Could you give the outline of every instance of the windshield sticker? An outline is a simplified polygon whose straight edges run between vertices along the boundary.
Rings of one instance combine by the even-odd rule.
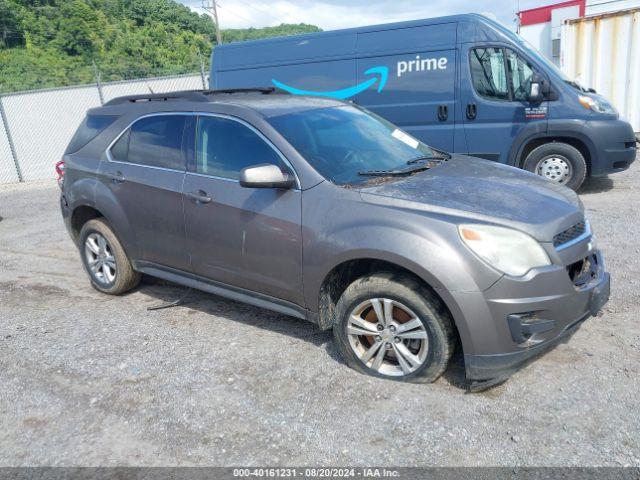
[[[547,106],[539,106],[537,107],[525,107],[525,119],[543,119],[547,117]]]
[[[419,141],[399,129],[395,129],[392,134],[393,137],[401,141],[412,148],[417,150],[419,143]]]

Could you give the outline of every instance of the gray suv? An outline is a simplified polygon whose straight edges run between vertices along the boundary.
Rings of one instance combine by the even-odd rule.
[[[63,217],[94,287],[105,293],[118,295],[133,289],[146,274],[314,322],[322,329],[333,329],[337,347],[348,364],[357,370],[377,376],[415,382],[432,382],[443,373],[458,342],[462,346],[467,378],[476,382],[505,377],[525,361],[576,328],[609,299],[609,280],[578,196],[569,189],[518,169],[461,155],[451,155],[429,147],[383,119],[355,105],[332,100],[292,96],[265,89],[175,93],[117,98],[89,112],[64,155],[61,203]]]

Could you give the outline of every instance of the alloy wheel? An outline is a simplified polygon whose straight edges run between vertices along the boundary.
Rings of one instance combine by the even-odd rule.
[[[424,324],[412,310],[400,302],[386,298],[372,298],[361,303],[351,312],[347,325],[347,333],[352,350],[360,360],[369,368],[381,374],[389,376],[405,376],[415,371],[426,362],[429,345],[428,335]]]
[[[85,239],[85,256],[87,264],[91,274],[95,280],[105,285],[110,285],[114,283],[117,272],[115,257],[112,249],[104,236],[97,232],[93,232]]]

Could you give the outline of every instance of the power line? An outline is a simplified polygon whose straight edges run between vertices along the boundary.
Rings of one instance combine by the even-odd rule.
[[[262,13],[269,15],[271,18],[280,20],[279,19],[279,17],[278,17],[271,12],[256,5],[248,2],[244,0],[237,0],[244,4],[250,8],[251,8]]]
[[[248,18],[245,16],[230,8],[226,5],[223,6],[219,5],[219,7],[225,11],[233,14],[249,22],[253,22],[253,20]]]

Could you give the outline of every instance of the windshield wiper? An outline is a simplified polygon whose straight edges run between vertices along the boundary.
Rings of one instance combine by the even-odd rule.
[[[596,91],[592,88],[588,88],[574,81],[570,80],[564,80],[565,82],[566,83],[578,90],[582,92],[592,93],[596,93]]]
[[[445,161],[451,159],[451,155],[444,151],[435,148],[433,147],[429,147],[436,155],[428,155],[415,158],[407,161],[407,165],[414,164],[423,161]]]
[[[433,156],[425,156],[412,159],[407,161],[406,164],[408,165],[412,165],[424,161],[441,163],[442,161],[447,160],[451,157],[447,157],[441,156],[440,155],[436,156],[435,155]]]
[[[392,176],[406,176],[422,171],[428,170],[434,166],[430,164],[425,164],[413,167],[401,169],[389,170],[378,170],[362,171],[358,172],[358,175],[365,176],[377,176],[381,177]]]

